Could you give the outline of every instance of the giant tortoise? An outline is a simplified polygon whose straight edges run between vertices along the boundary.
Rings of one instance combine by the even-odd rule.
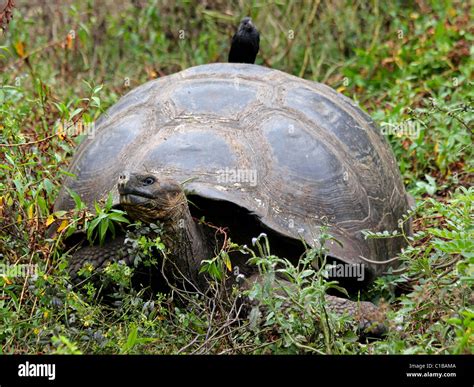
[[[376,125],[354,102],[325,85],[295,77],[280,71],[250,64],[218,63],[195,67],[151,81],[131,91],[113,106],[98,120],[94,136],[83,140],[69,168],[76,177],[66,179],[55,205],[55,210],[69,210],[75,205],[65,187],[76,192],[89,207],[111,193],[116,204],[127,211],[130,217],[145,222],[159,222],[163,224],[172,259],[182,274],[199,283],[201,261],[214,254],[215,240],[200,220],[203,215],[212,225],[228,227],[230,237],[239,243],[247,243],[261,232],[268,233],[273,253],[296,261],[306,247],[317,247],[322,226],[340,243],[328,243],[329,257],[337,262],[364,267],[365,283],[382,274],[404,246],[404,238],[365,239],[362,230],[399,232],[400,221],[410,206],[394,156]],[[71,260],[72,276],[86,260],[97,267],[126,256],[121,249],[123,236],[99,246],[86,246],[74,254]],[[374,309],[373,303],[357,303],[328,295],[328,304],[335,310],[353,313],[356,308]],[[404,222],[405,232],[409,234],[409,222]]]

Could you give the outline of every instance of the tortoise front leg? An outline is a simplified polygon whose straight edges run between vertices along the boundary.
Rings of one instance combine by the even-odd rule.
[[[80,282],[80,278],[77,273],[87,264],[91,265],[95,269],[104,269],[109,263],[113,263],[122,260],[128,265],[131,266],[134,258],[127,253],[124,243],[125,236],[119,236],[116,238],[107,242],[102,246],[94,246],[96,245],[82,247],[73,254],[69,260],[69,269],[68,269],[72,282],[76,283]]]

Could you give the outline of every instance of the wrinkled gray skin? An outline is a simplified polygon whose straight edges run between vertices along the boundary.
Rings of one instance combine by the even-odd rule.
[[[191,215],[186,197],[179,183],[172,179],[162,178],[155,174],[121,174],[119,178],[118,187],[121,205],[132,219],[148,223],[162,223],[164,228],[163,233],[164,243],[171,252],[171,259],[176,268],[175,275],[185,277],[197,285],[203,287],[204,278],[200,279],[198,274],[202,260],[210,258],[213,253],[206,235],[201,226],[195,222]]]
[[[75,206],[66,189],[76,191],[89,208],[112,192],[116,205],[120,197],[117,180],[122,171],[138,171],[145,176],[148,172],[177,191],[179,183],[185,182],[184,187],[187,196],[208,201],[203,216],[218,203],[229,203],[247,211],[262,227],[278,236],[274,240],[291,253],[293,246],[289,241],[304,241],[309,247],[317,247],[322,225],[327,226],[328,232],[341,243],[327,243],[328,254],[343,263],[365,265],[367,283],[397,264],[392,260],[406,244],[404,237],[365,239],[362,230],[400,232],[398,222],[409,208],[408,200],[393,153],[373,121],[354,102],[324,85],[301,79],[279,71],[251,64],[219,63],[194,67],[147,83],[130,92],[101,117],[93,134],[84,140],[71,163],[70,170],[77,178],[67,178],[55,204],[55,210],[69,210]],[[185,236],[170,222],[170,243],[174,243],[177,235],[187,241],[184,252],[182,245],[176,246],[175,260],[193,268],[193,261],[186,258],[198,245],[202,245],[194,259],[210,258],[202,251],[213,248],[198,235],[206,232],[188,222]],[[109,244],[100,255],[93,246],[81,250],[81,257],[99,266],[120,249],[120,240]],[[223,225],[232,220],[226,211],[221,211],[216,218]],[[233,232],[252,227],[251,223],[244,226],[235,225]],[[404,224],[404,232],[410,234],[410,222]],[[164,200],[158,190],[153,196],[159,201]],[[132,185],[137,175],[131,175],[127,184]],[[74,272],[81,260],[71,262]],[[233,176],[237,172],[245,172],[241,177]],[[350,301],[341,301],[332,305],[342,305]],[[178,209],[187,212],[182,202]],[[135,213],[129,204],[128,212]]]

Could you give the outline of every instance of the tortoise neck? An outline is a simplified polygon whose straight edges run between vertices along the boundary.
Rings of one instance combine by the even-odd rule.
[[[176,206],[168,218],[162,221],[164,226],[164,233],[163,240],[170,253],[170,260],[169,264],[174,276],[178,279],[185,277],[193,284],[199,284],[203,281],[199,278],[199,271],[202,259],[208,259],[210,254],[203,231],[199,225],[194,220],[191,215],[186,199],[183,202]]]

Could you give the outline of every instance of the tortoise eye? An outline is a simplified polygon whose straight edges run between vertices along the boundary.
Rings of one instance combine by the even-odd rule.
[[[156,180],[152,177],[148,177],[143,180],[143,184],[146,186],[148,185],[152,185],[155,181]]]

